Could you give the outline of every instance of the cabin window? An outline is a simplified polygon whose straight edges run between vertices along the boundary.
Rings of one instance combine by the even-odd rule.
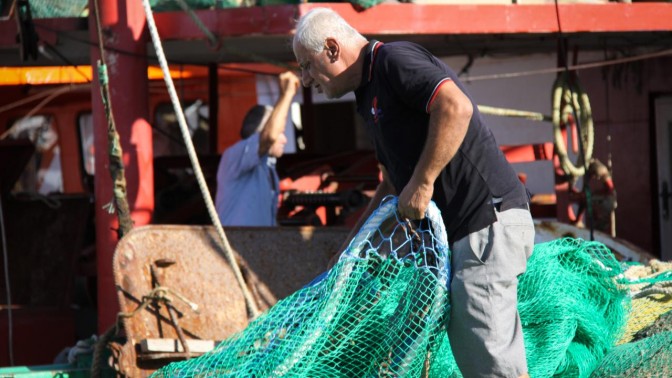
[[[90,176],[93,176],[95,172],[95,163],[93,127],[93,122],[92,113],[88,112],[86,113],[82,113],[78,118],[78,126],[80,141],[80,145],[83,167],[86,174]]]
[[[175,113],[172,104],[168,103],[164,103],[157,106],[154,117],[153,132],[153,148],[155,157],[168,156],[185,156],[187,152]],[[203,100],[198,100],[186,104],[184,108],[184,114],[192,141],[197,154],[207,154],[209,151],[209,111],[208,106]]]
[[[58,133],[51,116],[43,115],[37,115],[16,120],[12,122],[8,132],[8,137],[14,139],[28,139],[34,144],[35,151],[12,190],[13,193],[28,192],[46,194],[63,192],[63,178],[61,166],[61,153]]]

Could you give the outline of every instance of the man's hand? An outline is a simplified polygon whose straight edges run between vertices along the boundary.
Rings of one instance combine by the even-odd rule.
[[[412,178],[404,188],[399,196],[398,203],[398,211],[402,217],[414,220],[419,219],[423,219],[428,206],[433,194],[433,185],[418,182]]]

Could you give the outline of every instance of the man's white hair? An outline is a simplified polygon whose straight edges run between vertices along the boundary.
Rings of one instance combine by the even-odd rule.
[[[344,44],[348,44],[367,40],[360,33],[351,26],[336,12],[328,8],[314,8],[299,19],[294,38],[294,42],[299,44],[308,50],[317,53],[321,52],[324,48],[326,38],[333,38]]]

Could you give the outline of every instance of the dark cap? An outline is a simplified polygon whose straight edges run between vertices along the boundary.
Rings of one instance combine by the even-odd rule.
[[[273,107],[266,105],[254,105],[247,113],[243,121],[241,130],[240,134],[243,139],[246,139],[257,132],[260,132],[271,113]]]

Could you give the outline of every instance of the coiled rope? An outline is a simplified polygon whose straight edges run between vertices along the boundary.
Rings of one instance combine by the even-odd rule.
[[[579,85],[576,79],[568,80],[568,72],[559,74],[553,85],[552,108],[552,118],[555,149],[560,161],[560,166],[566,174],[574,178],[582,177],[586,172],[586,166],[592,157],[594,142],[594,127],[591,108],[588,96]],[[564,127],[573,123],[577,123],[577,129],[580,147],[576,163],[572,162],[568,154],[567,145],[562,133]]]

